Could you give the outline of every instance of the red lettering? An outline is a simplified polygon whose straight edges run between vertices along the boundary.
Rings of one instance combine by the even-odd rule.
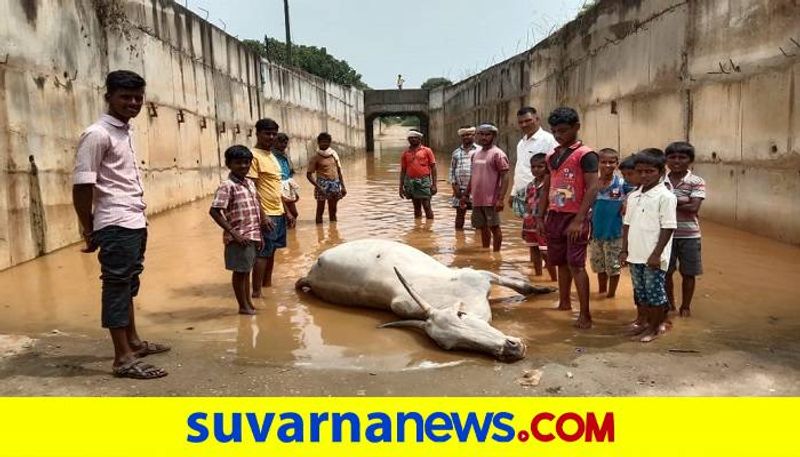
[[[543,412],[538,414],[532,419],[531,424],[531,432],[537,441],[544,442],[549,442],[554,440],[555,436],[549,433],[543,434],[539,431],[538,426],[541,421],[551,421],[556,417],[552,414],[547,412]]]
[[[603,442],[615,442],[615,432],[614,417],[613,413],[605,413],[603,420],[602,425],[598,425],[597,419],[594,413],[587,413],[585,442],[591,442],[594,438],[594,441]]]
[[[573,442],[578,440],[583,436],[585,429],[585,425],[582,417],[575,413],[571,412],[563,414],[559,417],[556,423],[556,432],[561,439],[566,442]],[[567,421],[574,421],[577,425],[577,430],[571,434],[566,431],[564,426]]]

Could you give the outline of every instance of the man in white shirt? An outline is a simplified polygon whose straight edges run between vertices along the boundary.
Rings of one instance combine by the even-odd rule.
[[[517,113],[518,125],[523,135],[518,143],[513,183],[509,199],[509,203],[515,215],[522,217],[524,213],[525,197],[526,188],[533,179],[530,166],[530,159],[535,155],[541,153],[547,154],[553,150],[557,143],[553,135],[541,128],[541,122],[535,108],[526,106],[519,109]]]

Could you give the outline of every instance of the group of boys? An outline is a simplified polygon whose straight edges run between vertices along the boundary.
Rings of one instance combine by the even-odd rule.
[[[529,246],[535,274],[541,276],[543,262],[552,280],[558,280],[560,310],[572,310],[570,292],[574,281],[580,306],[575,326],[584,329],[592,327],[589,279],[585,267],[587,250],[591,251],[591,265],[598,278],[599,292],[609,298],[615,297],[622,266],[630,265],[637,315],[630,330],[642,342],[649,342],[663,332],[668,311],[675,309],[672,276],[678,268],[682,277],[682,299],[679,314],[689,317],[696,278],[702,271],[699,222],[697,215],[705,194],[705,182],[689,170],[694,158],[694,148],[687,142],[674,142],[663,151],[653,148],[644,149],[620,162],[618,151],[608,148],[596,152],[578,139],[580,123],[576,110],[565,107],[556,109],[547,118],[553,134],[542,129],[535,108],[525,107],[518,111],[518,123],[524,135],[517,146],[517,160],[509,203],[514,213],[523,219],[522,237]],[[466,210],[472,207],[472,225],[481,231],[483,246],[488,248],[491,237],[494,251],[499,250],[502,238],[499,218],[507,185],[508,159],[493,143],[498,130],[492,124],[484,124],[476,129],[468,126],[459,129],[461,144],[452,154],[449,177],[453,190],[453,205],[456,209],[456,230],[463,230]],[[477,132],[479,146],[474,146],[473,139]]]

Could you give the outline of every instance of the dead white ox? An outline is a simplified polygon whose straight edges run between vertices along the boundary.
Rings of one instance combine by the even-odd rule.
[[[307,276],[297,281],[296,288],[306,290],[324,301],[341,305],[366,307],[390,310],[405,319],[380,326],[399,327],[404,326],[421,328],[443,349],[468,349],[490,354],[502,361],[510,362],[525,358],[526,346],[520,338],[508,336],[489,324],[492,318],[488,297],[491,284],[506,286],[524,295],[552,292],[552,288],[535,286],[524,281],[470,268],[449,268],[426,254],[406,244],[378,239],[365,239],[341,244],[322,253],[311,268]]]

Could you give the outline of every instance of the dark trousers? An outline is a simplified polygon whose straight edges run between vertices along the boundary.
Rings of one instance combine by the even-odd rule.
[[[94,232],[92,236],[94,241],[100,248],[98,258],[101,266],[102,294],[102,327],[107,328],[121,328],[129,325],[129,314],[133,297],[137,296],[140,285],[139,276],[144,268],[143,263],[147,240],[147,229],[130,229],[117,226],[108,226]]]

